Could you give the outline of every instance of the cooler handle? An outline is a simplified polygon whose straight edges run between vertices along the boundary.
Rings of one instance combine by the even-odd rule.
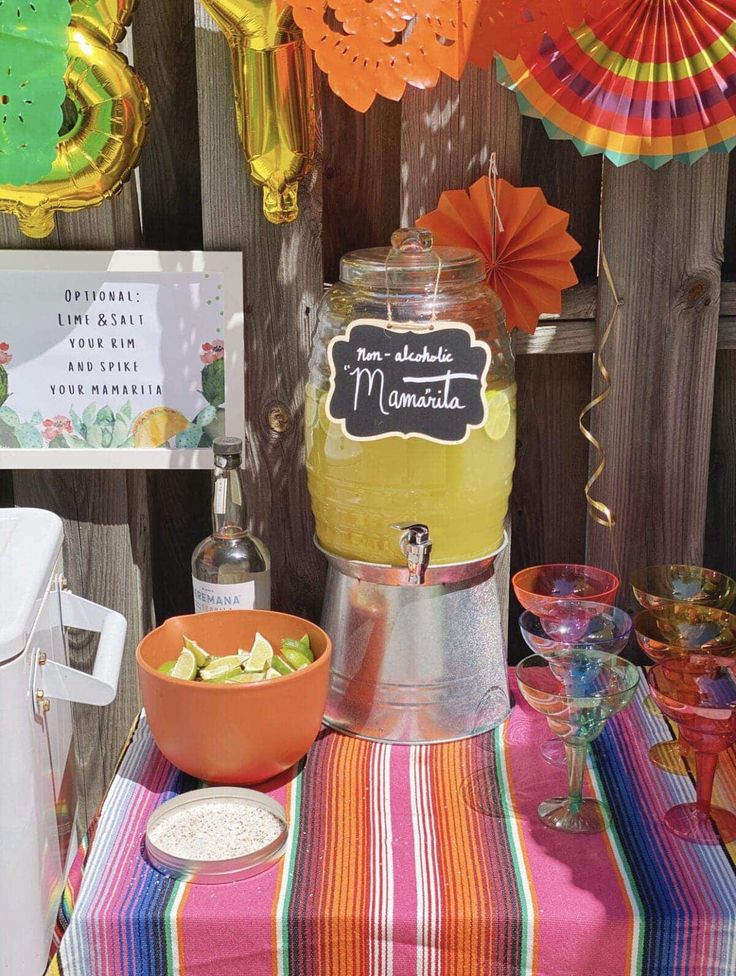
[[[102,706],[110,704],[115,699],[124,649],[128,622],[121,614],[65,590],[59,592],[62,622],[63,626],[99,633],[100,637],[94,663],[92,675],[41,657],[38,662],[36,687],[46,699],[60,699],[78,703]]]

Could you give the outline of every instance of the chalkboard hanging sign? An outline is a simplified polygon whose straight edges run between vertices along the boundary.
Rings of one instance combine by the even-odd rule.
[[[330,383],[326,407],[328,419],[341,425],[346,437],[352,440],[373,440],[395,436],[405,438],[416,437],[443,444],[459,444],[468,439],[471,430],[484,426],[487,418],[485,383],[492,352],[487,344],[476,339],[474,331],[464,322],[435,321],[431,328],[410,323],[390,324],[383,319],[354,319],[343,335],[335,337],[329,344]]]

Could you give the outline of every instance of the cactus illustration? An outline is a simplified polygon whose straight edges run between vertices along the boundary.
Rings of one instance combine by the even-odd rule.
[[[0,342],[0,408],[4,404],[8,397],[8,377],[6,367],[12,360],[12,356],[9,351],[10,348],[8,342]]]
[[[126,403],[118,412],[106,405],[98,410],[96,404],[89,404],[80,418],[72,408],[70,412],[70,428],[65,427],[60,437],[50,441],[49,447],[92,448],[120,448],[132,446],[131,433],[131,422],[132,412],[130,403]],[[57,439],[64,442],[57,444]]]
[[[214,340],[203,343],[201,348],[200,359],[204,365],[201,373],[202,381],[202,393],[209,404],[214,407],[221,407],[225,401],[224,364],[224,344],[222,340]]]
[[[222,412],[210,404],[201,410],[187,428],[176,436],[175,447],[189,449],[211,446],[212,440],[210,430],[216,419],[218,414]]]
[[[44,439],[37,428],[42,419],[41,413],[36,412],[29,421],[23,421],[16,412],[4,404],[0,409],[0,447],[40,448],[44,447]]]

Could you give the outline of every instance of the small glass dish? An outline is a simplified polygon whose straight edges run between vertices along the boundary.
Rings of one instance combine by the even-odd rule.
[[[288,825],[284,808],[274,799],[257,791],[238,787],[212,787],[193,790],[167,801],[157,808],[148,820],[145,837],[145,851],[150,863],[160,872],[175,879],[198,884],[219,884],[236,882],[254,877],[277,863],[284,852],[288,835]],[[280,828],[277,835],[263,846],[248,853],[216,859],[201,859],[182,857],[163,849],[151,837],[158,832],[154,829],[174,817],[181,823],[182,815],[189,811],[196,816],[201,815],[203,806],[217,804],[236,805],[241,808],[256,808],[273,816]]]

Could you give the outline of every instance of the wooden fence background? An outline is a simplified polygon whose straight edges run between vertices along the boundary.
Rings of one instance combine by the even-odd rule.
[[[577,427],[577,414],[592,394],[594,345],[613,309],[606,280],[596,281],[601,206],[605,247],[623,304],[606,356],[614,387],[608,402],[593,413],[593,432],[605,444],[608,466],[598,491],[618,517],[617,544],[624,578],[637,563],[682,560],[736,572],[736,285],[729,282],[736,272],[736,166],[724,154],[705,158],[691,168],[672,163],[656,173],[637,163],[619,170],[597,157],[581,158],[570,143],[549,141],[539,122],[521,118],[514,97],[496,84],[492,75],[471,68],[459,83],[444,78],[431,92],[409,91],[400,104],[379,100],[365,116],[349,110],[321,80],[322,149],[315,177],[300,190],[302,216],[285,229],[268,225],[261,215],[260,193],[248,180],[236,135],[228,53],[224,39],[194,0],[143,0],[133,24],[134,62],[151,89],[154,112],[136,186],[132,181],[114,201],[79,215],[60,215],[57,232],[40,246],[55,248],[235,249],[243,251],[246,349],[247,486],[254,530],[266,540],[273,554],[274,606],[315,617],[319,614],[324,567],[313,543],[302,455],[302,384],[322,283],[336,279],[340,255],[358,246],[386,243],[392,231],[434,207],[442,189],[466,186],[488,169],[489,154],[496,151],[502,176],[518,184],[542,186],[551,202],[571,212],[571,232],[583,246],[576,265],[582,284],[568,293],[563,315],[517,341],[519,396],[518,460],[512,504],[511,568],[562,559],[613,565],[609,534],[587,518],[583,490],[591,459]],[[67,573],[75,591],[123,611],[129,619],[128,647],[117,702],[106,710],[79,708],[76,718],[84,816],[91,816],[137,707],[134,647],[156,620],[191,609],[189,557],[195,544],[209,529],[209,475],[199,472],[5,472],[0,472],[0,503],[50,507],[65,519]],[[18,233],[14,220],[0,216],[0,247],[39,247]],[[95,651],[93,641],[79,641],[73,651],[82,667]],[[511,607],[510,654],[520,652]]]

